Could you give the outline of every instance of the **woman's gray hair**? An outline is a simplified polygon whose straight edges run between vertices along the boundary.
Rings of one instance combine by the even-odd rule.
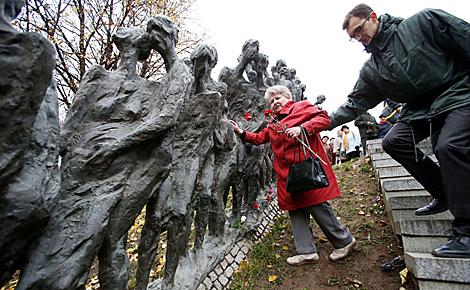
[[[291,100],[292,100],[292,95],[289,89],[285,86],[279,85],[274,85],[276,86],[272,86],[267,89],[264,96],[264,99],[269,101],[270,99],[271,98],[276,95],[282,95]]]

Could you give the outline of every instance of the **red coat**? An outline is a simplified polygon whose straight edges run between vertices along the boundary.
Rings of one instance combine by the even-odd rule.
[[[304,192],[293,195],[286,191],[286,182],[290,163],[294,163],[294,139],[289,138],[283,133],[278,133],[279,128],[271,123],[265,128],[258,133],[246,132],[244,140],[250,144],[258,145],[270,142],[274,155],[274,169],[277,174],[277,183],[278,203],[281,210],[293,210],[315,205],[340,196],[341,194],[332,168],[329,162],[322,142],[319,133],[324,130],[330,128],[330,120],[326,111],[320,110],[307,101],[295,102],[289,101],[282,109],[277,116],[281,118],[280,122],[283,126],[287,125],[288,128],[302,125],[308,133],[308,137],[312,150],[320,156],[328,165],[322,164],[329,181],[329,186],[324,188]],[[300,161],[297,153],[296,159],[297,163]],[[303,152],[300,159],[305,160]]]

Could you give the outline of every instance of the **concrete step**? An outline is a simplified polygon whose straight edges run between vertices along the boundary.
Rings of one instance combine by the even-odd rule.
[[[384,200],[387,210],[402,209],[416,209],[425,205],[431,202],[432,198],[430,194],[425,190],[412,190],[414,191],[407,190],[402,191],[398,191],[386,192],[384,194]]]
[[[403,166],[399,165],[395,166],[393,166],[378,168],[377,170],[377,174],[378,178],[386,178],[401,177],[410,176],[410,174]]]
[[[393,162],[388,163],[394,166],[386,166],[380,167],[376,169],[376,174],[379,178],[386,179],[384,178],[404,177],[411,176],[409,172],[401,165],[397,163],[395,166]],[[433,161],[437,163],[437,160],[433,160]]]
[[[418,280],[418,288],[421,290],[468,290],[470,289],[470,285],[467,283],[458,283],[446,282],[427,280]]]
[[[386,167],[400,166],[402,165],[395,160],[390,158],[384,159],[379,159],[372,162],[375,169],[378,170],[378,169]]]
[[[380,181],[380,185],[382,189],[382,192],[401,191],[419,190],[423,190],[424,189],[422,185],[412,177],[398,177],[400,178],[395,178],[381,179]]]
[[[375,153],[371,153],[370,156],[371,160],[374,161],[386,159],[391,159],[391,156],[389,154],[381,152],[379,153],[373,152]]]
[[[368,150],[370,154],[376,153],[380,153],[384,152],[384,151],[381,144],[373,144],[368,146]]]
[[[382,143],[382,139],[374,139],[372,140],[367,140],[366,142],[366,146],[372,145],[375,144],[380,144]]]
[[[453,216],[448,210],[444,212],[432,215],[421,216],[417,216],[414,214],[415,210],[413,209],[403,209],[401,210],[393,210],[392,215],[393,221],[396,223],[400,221],[406,221],[415,222],[420,221],[424,223],[423,221],[434,221],[449,220],[453,220]],[[420,228],[414,227],[416,228],[410,228],[410,234],[412,230],[421,234]],[[421,226],[419,223],[415,226]],[[403,232],[404,227],[402,227]]]
[[[389,218],[392,222],[392,226],[395,234],[398,235],[409,233],[412,235],[413,231],[416,231],[415,235],[421,236],[426,235],[431,235],[435,229],[443,232],[448,229],[453,218],[449,211],[433,215],[425,216],[416,216],[414,213],[415,209],[404,209],[398,210],[387,211]],[[440,225],[440,227],[436,227],[436,225]],[[427,231],[431,234],[426,234]]]
[[[405,252],[431,253],[432,251],[448,241],[448,237],[430,236],[412,236],[402,235],[401,238],[404,251]]]
[[[368,146],[368,150],[370,154],[385,153],[381,144],[372,144]],[[418,148],[426,154],[432,154],[433,152],[431,144],[425,144],[421,145],[418,145],[417,148]]]
[[[405,252],[405,262],[408,268],[418,280],[425,280],[444,281],[462,283],[468,283],[468,290],[470,287],[470,259],[442,258],[435,257],[428,253]],[[442,288],[434,288],[438,290]]]
[[[448,230],[451,228],[451,224],[454,219],[452,215],[449,211],[433,215],[425,216],[415,216],[413,210],[396,210],[392,212],[394,218],[394,222],[397,235],[418,236],[435,236],[446,237],[449,235]]]
[[[401,164],[396,161],[389,155],[385,153],[380,153],[376,154],[371,154],[371,159],[374,166],[374,167],[379,168],[386,167],[401,166]],[[430,154],[429,156],[433,161],[437,163],[437,159],[434,154]]]

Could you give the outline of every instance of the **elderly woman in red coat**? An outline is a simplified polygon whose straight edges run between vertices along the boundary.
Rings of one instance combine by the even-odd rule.
[[[328,187],[292,194],[286,191],[286,183],[289,165],[294,163],[295,138],[300,136],[301,130],[305,130],[312,149],[324,160],[328,160],[318,132],[330,128],[330,120],[326,111],[321,110],[307,101],[293,102],[291,93],[287,87],[277,85],[267,89],[265,97],[275,115],[275,121],[269,123],[268,127],[257,133],[249,132],[242,130],[235,121],[230,120],[234,130],[243,141],[253,144],[258,145],[270,142],[274,155],[274,168],[277,175],[277,183],[278,203],[280,208],[289,212],[297,255],[287,258],[287,263],[291,265],[298,265],[315,262],[319,259],[309,223],[310,216],[312,216],[334,248],[329,257],[334,261],[344,258],[353,250],[356,241],[349,231],[338,220],[328,201],[341,195],[332,167],[328,162],[323,166],[329,181]],[[288,127],[284,130],[280,130],[279,123],[282,128]],[[301,158],[305,158],[302,153]]]

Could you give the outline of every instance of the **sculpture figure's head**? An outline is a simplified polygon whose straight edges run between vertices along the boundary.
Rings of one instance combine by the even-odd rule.
[[[217,50],[213,46],[206,44],[198,44],[191,54],[190,57],[193,67],[194,74],[196,78],[200,78],[208,74],[210,75],[211,70],[216,66],[218,59],[218,55]]]
[[[153,48],[157,50],[160,54],[164,55],[168,54],[169,51],[173,51],[175,49],[178,39],[178,30],[172,21],[167,17],[162,15],[158,15],[158,16],[150,18],[147,23],[147,31],[150,35],[151,43]]]
[[[12,32],[16,31],[10,23],[18,16],[21,11],[21,10],[25,3],[23,0],[0,0],[0,31],[8,31]]]
[[[259,53],[259,43],[257,40],[251,39],[245,42],[242,48],[242,54],[246,56],[249,59],[253,59],[257,57]]]
[[[112,40],[122,55],[136,54],[138,60],[144,60],[148,58],[150,54],[151,49],[150,44],[150,35],[144,31],[140,29],[136,28],[127,28],[123,27],[118,29],[112,36]]]

